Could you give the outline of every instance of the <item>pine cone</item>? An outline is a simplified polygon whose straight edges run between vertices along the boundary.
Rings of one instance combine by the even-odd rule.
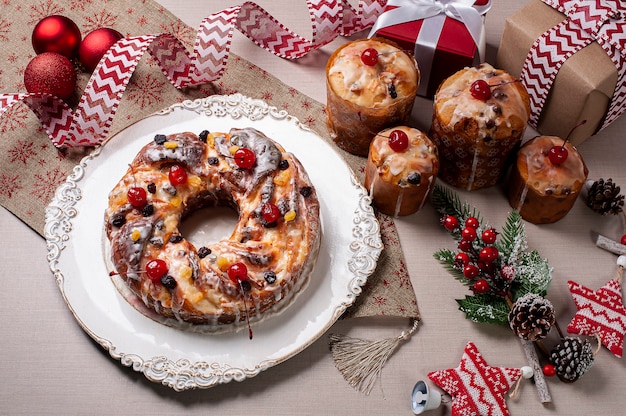
[[[591,209],[603,215],[609,214],[616,215],[620,214],[623,210],[624,204],[624,195],[620,195],[620,187],[615,185],[610,177],[607,181],[601,178],[593,183],[587,192],[586,203]]]
[[[550,359],[555,367],[556,373],[561,380],[565,382],[574,382],[587,372],[594,362],[594,357],[591,344],[588,340],[582,341],[578,338],[574,337],[564,337],[562,341],[553,348],[550,354]]]
[[[539,295],[533,293],[529,293],[517,299],[508,316],[510,327],[516,335],[526,340],[533,341],[541,340],[546,337],[555,321],[555,315],[553,306],[551,302]]]

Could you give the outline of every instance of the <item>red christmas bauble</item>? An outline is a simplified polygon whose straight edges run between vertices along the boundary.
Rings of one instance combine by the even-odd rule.
[[[76,57],[78,50],[81,40],[81,33],[77,25],[70,19],[64,16],[58,15],[52,15],[41,20],[35,27],[32,34],[32,44],[35,51],[38,54],[46,52],[56,52],[68,58]]]
[[[106,28],[101,28],[94,30],[85,36],[80,45],[79,50],[79,59],[84,68],[89,72],[93,72],[99,62],[109,48],[119,40],[123,38],[123,35],[114,29]]]
[[[44,52],[32,59],[26,67],[24,73],[24,83],[28,92],[33,93],[46,93],[54,95],[60,98],[65,99],[71,96],[75,90],[77,77],[74,67],[67,57],[53,52]]]

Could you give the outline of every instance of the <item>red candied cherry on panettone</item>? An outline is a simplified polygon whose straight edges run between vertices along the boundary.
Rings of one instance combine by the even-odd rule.
[[[227,274],[230,279],[233,283],[237,283],[245,281],[248,279],[247,272],[248,274],[247,268],[245,264],[240,262],[238,262],[229,266],[227,270]]]
[[[159,259],[155,259],[149,261],[146,265],[146,273],[149,278],[154,282],[160,282],[160,279],[167,274],[168,270],[167,263],[163,260]]]
[[[235,162],[241,169],[249,169],[253,167],[256,161],[256,156],[252,150],[245,148],[240,148],[235,152],[234,157]]]
[[[488,100],[491,96],[491,88],[489,84],[484,80],[480,79],[473,82],[470,86],[470,93],[472,97],[479,100],[484,101]]]
[[[378,53],[376,49],[372,48],[366,48],[361,54],[361,59],[362,63],[368,66],[375,66],[378,62]]]
[[[168,175],[170,183],[173,185],[180,185],[186,183],[188,178],[187,173],[184,167],[180,165],[176,164],[171,167]]]
[[[563,163],[567,160],[568,156],[568,151],[565,147],[565,142],[560,146],[555,146],[551,147],[548,153],[548,157],[550,161],[553,165],[559,165]]]
[[[560,146],[556,145],[550,148],[548,152],[548,157],[550,161],[553,165],[559,165],[563,163],[567,160],[568,156],[568,151],[565,147],[566,144],[573,131],[578,127],[582,126],[586,123],[586,119],[580,122],[572,128],[563,142]]]
[[[133,207],[137,208],[141,208],[145,206],[147,202],[147,194],[145,189],[137,186],[133,186],[128,189],[127,194],[128,201]]]
[[[272,203],[268,202],[261,205],[261,215],[266,224],[271,224],[276,222],[280,216],[280,211],[278,207]]]
[[[389,147],[396,152],[402,152],[406,150],[409,146],[409,142],[408,135],[404,131],[395,129],[391,132],[389,138]]]

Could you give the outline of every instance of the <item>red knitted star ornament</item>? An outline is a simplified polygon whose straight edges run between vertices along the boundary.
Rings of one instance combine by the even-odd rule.
[[[428,377],[452,397],[452,416],[510,416],[504,396],[521,376],[523,372],[518,368],[490,367],[483,358],[474,344],[470,341],[466,346],[462,357],[459,366],[453,369],[442,370],[428,373]]]
[[[596,291],[590,289],[573,281],[568,281],[569,290],[578,309],[574,317],[567,327],[567,332],[584,335],[598,335],[601,343],[617,357],[622,357],[624,336],[626,332],[626,309],[623,302],[621,286],[618,280],[613,279]]]

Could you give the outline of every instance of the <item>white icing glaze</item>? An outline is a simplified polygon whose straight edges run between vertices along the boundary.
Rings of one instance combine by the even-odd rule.
[[[564,163],[556,165],[550,162],[548,155],[549,150],[554,146],[562,146],[565,140],[554,136],[538,136],[521,147],[518,154],[518,158],[522,158],[527,167],[527,186],[531,187],[538,193],[544,195],[566,195],[572,192],[577,192],[585,182],[587,176],[584,163],[581,156],[569,142],[564,145],[568,152],[568,156]]]
[[[461,120],[468,118],[476,120],[479,126],[479,131],[482,138],[486,137],[492,129],[503,123],[510,128],[510,116],[516,116],[523,120],[528,120],[529,112],[518,90],[512,86],[510,82],[517,82],[514,78],[505,72],[495,75],[496,71],[491,65],[484,63],[480,67],[466,67],[457,79],[437,92],[436,99],[441,105],[439,112],[444,113],[453,107],[452,116],[449,125],[453,126]],[[492,98],[486,101],[474,98],[471,94],[470,89],[471,84],[477,80],[483,80],[492,86]],[[496,123],[490,128],[491,123]]]
[[[389,106],[395,99],[389,92],[389,85],[397,85],[401,83],[409,83],[416,84],[419,76],[414,60],[408,55],[392,45],[374,40],[365,40],[351,43],[339,51],[328,71],[328,77],[330,85],[334,92],[344,99],[360,106],[377,108]],[[366,48],[375,48],[378,52],[378,63],[373,66],[364,65],[361,59],[361,55]],[[397,94],[402,95],[402,88],[397,88]]]

